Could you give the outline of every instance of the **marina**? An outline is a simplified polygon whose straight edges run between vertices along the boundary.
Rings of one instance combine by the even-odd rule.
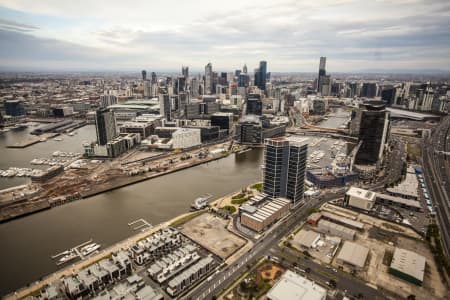
[[[57,259],[56,265],[59,266],[63,264],[67,263],[77,258],[83,259],[88,256],[96,252],[101,246],[100,244],[95,243],[94,244],[92,239],[89,240],[74,247],[64,251],[51,256],[51,258],[55,260]]]

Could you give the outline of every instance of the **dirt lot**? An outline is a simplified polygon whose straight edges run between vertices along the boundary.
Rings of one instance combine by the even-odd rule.
[[[204,213],[181,226],[181,232],[196,242],[223,259],[225,259],[234,253],[245,244],[245,240],[234,234],[229,232],[226,228],[228,221],[207,213]]]

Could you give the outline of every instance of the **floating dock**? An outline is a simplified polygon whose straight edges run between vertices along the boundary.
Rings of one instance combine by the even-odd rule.
[[[59,259],[56,263],[58,266],[69,262],[73,260],[78,257],[78,258],[83,259],[87,256],[83,255],[80,249],[85,246],[92,243],[94,241],[91,239],[87,241],[75,246],[74,247],[64,251],[51,256],[52,259]],[[59,257],[64,256],[61,258]]]
[[[132,226],[136,224],[138,224],[137,226],[132,229],[134,230],[139,230],[139,229],[143,232],[152,228],[153,228],[152,224],[148,223],[146,220],[141,218],[141,219],[136,220],[129,223],[128,222],[128,226]]]

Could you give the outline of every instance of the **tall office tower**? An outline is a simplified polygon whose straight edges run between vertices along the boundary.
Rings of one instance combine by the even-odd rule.
[[[330,75],[323,75],[325,76],[321,76],[320,84],[320,88],[319,93],[323,96],[329,96],[331,92],[331,79]]]
[[[180,92],[184,92],[186,89],[186,77],[182,76],[184,77],[180,77],[176,78],[174,86],[174,90],[175,94],[179,94]]]
[[[291,200],[293,206],[300,204],[303,198],[307,155],[307,138],[291,141],[285,138],[270,138],[265,140],[264,157],[263,192],[274,198],[281,197]]]
[[[143,81],[147,80],[147,72],[144,70],[142,70],[142,79]]]
[[[320,93],[322,89],[322,79],[325,75],[326,77],[326,57],[320,57],[319,71],[318,75],[317,86],[317,92],[319,92]]]
[[[267,70],[267,62],[265,61],[260,61],[259,68],[255,70],[255,85],[260,89],[264,91],[266,90]]]
[[[105,108],[112,105],[117,104],[117,97],[114,95],[106,94],[108,95],[101,95],[100,98],[100,107]]]
[[[4,107],[6,115],[13,116],[21,116],[26,114],[25,111],[25,109],[22,101],[20,100],[6,100],[4,103]]]
[[[242,71],[244,74],[247,74],[248,70],[246,64],[244,64]]]
[[[97,141],[99,145],[106,145],[110,141],[117,136],[117,133],[115,117],[113,112],[107,109],[100,109],[96,111],[96,115],[95,119],[96,127]]]
[[[155,72],[152,72],[151,75],[151,80],[152,84],[157,84],[157,76]]]
[[[381,161],[382,159],[384,148],[386,142],[389,134],[389,112],[385,110],[385,105],[380,101],[372,101],[364,104],[360,107],[359,132],[359,139],[362,143],[355,158],[355,164],[366,165],[375,164]]]
[[[150,81],[149,80],[145,80],[143,86],[144,97],[148,98],[152,96],[152,85]]]
[[[377,95],[378,88],[376,83],[363,83],[360,94],[360,97],[375,98]]]
[[[189,76],[189,67],[187,66],[182,66],[182,73],[183,77],[187,79]]]
[[[386,85],[382,87],[381,95],[381,99],[385,102],[386,106],[391,106],[395,104],[396,102],[397,92],[397,88],[391,85]]]
[[[213,77],[212,64],[209,62],[205,67],[205,82],[204,93],[209,95],[212,94],[213,88]]]
[[[250,94],[247,96],[246,107],[246,113],[247,115],[251,114],[256,115],[262,115],[262,105],[261,96],[258,94]]]
[[[250,79],[248,75],[244,73],[238,76],[238,86],[241,87],[248,87],[249,85]]]
[[[171,100],[169,95],[167,94],[159,94],[160,113],[167,121],[171,121]]]

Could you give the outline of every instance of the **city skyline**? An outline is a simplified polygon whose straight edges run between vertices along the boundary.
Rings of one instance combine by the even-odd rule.
[[[153,70],[178,70],[182,64],[192,66],[193,71],[200,70],[208,61],[212,62],[215,69],[232,69],[247,64],[252,72],[261,60],[270,61],[269,72],[314,72],[317,68],[317,56],[331,57],[326,67],[329,72],[353,72],[373,70],[394,71],[440,70],[449,71],[450,59],[448,55],[450,48],[449,20],[450,5],[445,1],[433,1],[433,6],[423,1],[378,1],[368,4],[355,1],[316,1],[312,4],[301,1],[285,1],[260,4],[253,1],[244,2],[232,1],[218,11],[215,3],[196,1],[177,3],[175,9],[172,3],[137,2],[133,5],[112,3],[101,1],[72,3],[45,1],[15,1],[1,0],[0,5],[0,32],[3,43],[1,52],[0,70],[49,70],[129,70],[146,68]]]

